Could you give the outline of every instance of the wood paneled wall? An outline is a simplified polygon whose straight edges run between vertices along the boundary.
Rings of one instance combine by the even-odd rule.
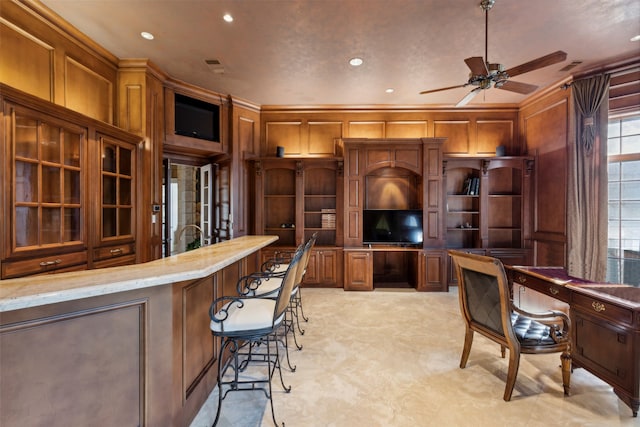
[[[0,38],[2,45],[0,52],[0,81],[8,85],[56,104],[61,105],[107,123],[113,124],[116,106],[117,58],[99,46],[69,25],[64,23],[39,3],[3,1],[0,10]]]
[[[339,144],[340,139],[349,138],[368,138],[373,139],[439,137],[448,138],[443,146],[443,154],[448,155],[494,155],[497,146],[505,145],[507,155],[519,155],[526,154],[526,147],[518,140],[518,110],[511,108],[479,110],[407,110],[391,108],[387,110],[354,111],[349,108],[328,110],[322,109],[314,110],[265,108],[262,112],[262,128],[264,135],[261,151],[261,156],[275,156],[277,146],[285,147],[285,156],[326,157],[343,156],[342,148]]]
[[[567,222],[568,144],[573,133],[570,122],[571,104],[570,91],[558,89],[522,108],[520,116],[520,139],[528,148],[529,154],[536,155],[534,178],[533,229],[532,235],[535,265],[544,265],[565,266],[567,250]]]
[[[237,237],[254,233],[252,216],[255,190],[254,185],[254,176],[251,165],[243,160],[259,155],[260,149],[260,112],[258,107],[241,100],[231,99],[231,119],[230,130],[231,148],[230,153],[232,166],[231,171],[231,189],[239,189],[231,192],[231,229],[234,237]]]
[[[136,250],[141,263],[162,257],[162,212],[153,212],[153,206],[162,206],[162,168],[164,129],[163,110],[164,112],[163,82],[167,79],[153,64],[146,60],[124,60],[119,62],[118,83],[118,112],[116,124],[120,127],[143,138],[143,145],[139,154],[138,172],[140,177],[138,191],[140,201],[138,205],[139,210],[137,229]]]

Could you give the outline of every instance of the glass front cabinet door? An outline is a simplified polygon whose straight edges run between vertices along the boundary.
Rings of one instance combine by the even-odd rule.
[[[5,102],[3,106],[3,176],[5,184],[3,220],[3,255],[1,277],[6,278],[86,267],[87,259],[87,235],[86,230],[87,198],[84,186],[86,181],[85,159],[88,143],[88,128],[17,105]]]
[[[33,275],[136,263],[136,189],[137,151],[140,137],[65,108],[33,97],[3,85],[0,94],[0,183],[5,191],[0,194],[0,278],[5,279]]]

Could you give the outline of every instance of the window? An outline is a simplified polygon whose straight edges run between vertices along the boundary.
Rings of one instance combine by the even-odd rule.
[[[609,121],[608,132],[608,249],[607,281],[617,283],[623,283],[640,286],[640,115],[620,117],[611,117]]]

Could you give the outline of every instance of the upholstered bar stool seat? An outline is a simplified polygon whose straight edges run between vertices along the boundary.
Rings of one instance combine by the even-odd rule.
[[[245,336],[250,336],[263,333],[271,328],[273,324],[273,314],[276,303],[275,299],[259,298],[237,298],[224,305],[214,316],[218,321],[210,320],[210,327],[213,332],[236,336],[241,338]],[[282,322],[285,314],[284,313],[274,322],[278,324]],[[224,318],[224,322],[219,321]]]

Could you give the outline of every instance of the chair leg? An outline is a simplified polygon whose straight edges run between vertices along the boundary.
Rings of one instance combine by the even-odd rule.
[[[279,350],[278,341],[277,337],[274,337],[275,350],[276,354],[274,359],[274,364],[273,371],[270,372],[270,377],[272,376],[276,369],[278,369],[280,381],[283,388],[286,393],[291,392],[291,386],[285,385],[283,377],[281,368]],[[269,362],[271,362],[270,347],[269,344],[267,348]],[[266,339],[269,341],[269,338]]]
[[[284,339],[278,337],[278,332],[275,333],[276,340],[282,343],[285,349],[285,354],[287,362],[288,367],[291,372],[295,372],[296,366],[291,364],[289,354],[288,332],[289,328],[287,322],[286,315],[285,313],[285,318],[281,327],[282,333]],[[277,341],[276,343],[277,346]]]
[[[223,361],[223,357],[225,349],[229,344],[235,344],[237,347],[237,343],[231,341],[224,338],[222,338],[220,344],[220,348],[218,356],[217,382],[218,392],[218,402],[216,414],[212,427],[216,426],[219,420],[220,413],[221,411],[222,401],[224,397],[222,385],[222,381],[223,373],[225,370]],[[237,375],[237,368],[236,371],[233,375]]]
[[[561,360],[562,374],[563,382],[564,394],[568,396],[570,395],[570,381],[572,365],[571,357],[570,352],[566,351],[561,354]]]
[[[298,286],[297,289],[291,296],[290,303],[292,314],[295,318],[297,328],[300,335],[304,335],[305,330],[301,328],[299,318],[301,314],[300,288]]]
[[[519,367],[520,356],[520,352],[519,348],[509,348],[509,364],[504,396],[504,401],[510,401],[515,384]]]
[[[294,317],[298,318],[295,313],[294,307],[292,306],[292,302],[290,302],[285,315],[290,317],[288,320],[285,316],[285,320],[287,331],[291,332],[294,339],[294,344],[298,350],[302,350],[303,346],[298,343],[296,333],[294,322]],[[304,333],[304,331],[301,332]]]
[[[465,340],[462,354],[460,364],[460,368],[465,368],[469,357],[471,347],[473,342],[474,332],[471,328],[467,327],[465,335]]]
[[[304,315],[302,300],[301,291],[301,287],[298,287],[298,291],[296,296],[297,300],[297,305],[299,308],[301,316],[305,322],[308,322],[309,319]]]

